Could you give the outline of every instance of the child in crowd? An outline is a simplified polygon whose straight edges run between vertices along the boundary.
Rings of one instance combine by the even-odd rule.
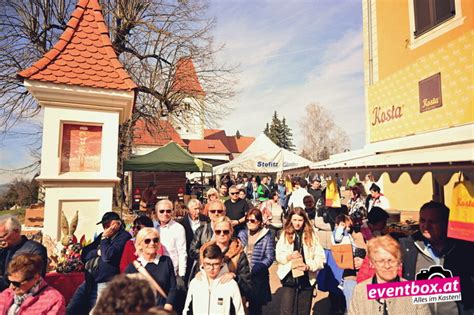
[[[215,244],[211,244],[204,249],[203,254],[203,264],[202,268],[206,276],[196,277],[191,281],[187,295],[183,314],[187,314],[191,307],[194,314],[229,314],[231,309],[231,302],[233,304],[236,315],[244,315],[245,313],[242,303],[241,297],[237,283],[233,280],[225,282],[221,281],[221,277],[229,270],[224,266],[223,261],[224,255],[219,246]]]

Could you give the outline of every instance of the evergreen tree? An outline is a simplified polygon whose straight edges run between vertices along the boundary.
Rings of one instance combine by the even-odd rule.
[[[263,131],[266,136],[269,137],[269,131],[270,127],[269,129],[269,123],[266,123],[266,127],[265,127],[264,131]]]
[[[273,115],[272,120],[270,126],[269,133],[268,137],[277,145],[280,146],[281,138],[281,131],[282,127],[281,122],[278,117],[277,111],[275,111]]]
[[[286,119],[283,117],[282,121],[278,117],[277,111],[275,111],[272,117],[271,124],[267,123],[264,132],[264,134],[274,142],[278,146],[285,149],[290,150],[294,150],[293,139],[292,140],[293,135],[291,130],[286,123]]]
[[[281,138],[280,147],[284,148],[291,151],[294,151],[294,146],[292,137],[293,137],[292,131],[286,123],[286,119],[284,116],[281,122],[282,127]]]
[[[238,129],[235,134],[235,137],[238,139],[240,139],[241,135]]]

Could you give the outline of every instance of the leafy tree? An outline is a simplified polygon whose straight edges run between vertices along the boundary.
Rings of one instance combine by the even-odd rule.
[[[306,106],[304,115],[301,119],[301,130],[303,137],[303,145],[301,155],[306,158],[313,161],[319,161],[328,159],[331,154],[339,153],[349,148],[349,138],[345,131],[338,126],[336,124],[330,112],[317,103],[311,103]]]
[[[8,190],[0,197],[0,208],[9,208],[15,205],[26,206],[37,202],[38,191],[39,187],[38,183],[34,180],[30,180],[21,178],[17,178],[8,183]]]

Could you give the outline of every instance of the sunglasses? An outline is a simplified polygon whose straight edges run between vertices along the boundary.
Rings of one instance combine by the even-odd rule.
[[[165,209],[157,211],[161,214],[165,213],[165,211],[168,215],[169,214],[173,211],[170,209]]]
[[[228,235],[230,234],[230,230],[215,230],[215,233],[218,235]]]
[[[132,229],[138,231],[143,227],[140,225],[134,225],[133,227],[132,225]]]
[[[8,282],[12,285],[17,288],[21,287],[21,285],[33,279],[35,277],[33,276],[28,278],[27,278],[22,281],[12,281],[7,278]]]
[[[249,223],[253,223],[254,224],[260,222],[258,220],[254,219],[247,219],[248,224]]]
[[[153,241],[153,243],[157,244],[158,242],[159,244],[159,238],[155,238],[151,239],[147,238],[148,239],[144,239],[144,243],[148,245],[149,244]]]
[[[230,195],[237,195],[240,193],[238,192],[230,192]]]
[[[219,214],[223,213],[224,210],[209,210],[209,212],[213,214],[217,213],[221,213]]]

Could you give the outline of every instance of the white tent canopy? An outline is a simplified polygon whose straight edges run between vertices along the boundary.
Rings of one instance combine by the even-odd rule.
[[[284,171],[292,169],[308,167],[312,162],[294,153],[279,147],[269,139],[263,132],[239,157],[232,161],[215,167],[213,169],[214,174],[218,175],[228,173],[236,173],[240,172],[255,173],[281,173]]]

